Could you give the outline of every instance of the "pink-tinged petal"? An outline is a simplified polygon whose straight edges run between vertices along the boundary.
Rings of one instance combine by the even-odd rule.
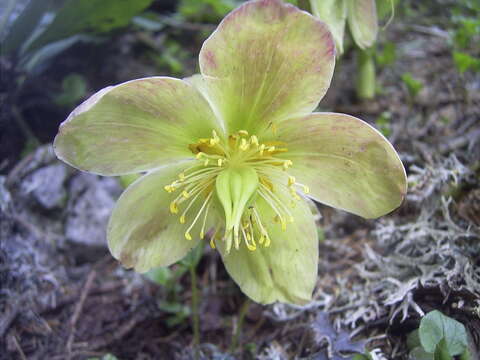
[[[193,156],[187,145],[197,142],[200,137],[210,137],[214,129],[221,134],[217,120],[206,100],[192,85],[182,80],[165,77],[152,77],[130,81],[103,89],[95,94],[75,109],[61,125],[54,143],[55,152],[60,159],[79,169],[103,175],[119,175],[144,171],[156,168],[165,164]]]
[[[230,133],[242,129],[258,135],[272,124],[294,116],[305,115],[313,111],[329,87],[333,72],[335,59],[335,48],[332,36],[325,24],[311,15],[279,0],[260,0],[247,2],[229,14],[221,23],[217,29],[205,42],[200,53],[200,67],[205,83],[205,87],[214,106]]]
[[[348,22],[350,29],[350,31],[356,43],[360,48],[364,49],[373,45],[376,39],[378,31],[378,23],[376,5],[375,0],[347,0],[348,8]]]
[[[393,147],[384,136],[366,122],[349,115],[334,113],[314,113],[309,116],[284,122],[277,132],[278,138],[285,142],[289,151],[282,156],[293,161],[293,167],[287,170],[301,183],[310,187],[309,196],[322,203],[368,218],[376,218],[392,211],[400,205],[406,193],[407,188],[406,175],[402,162]]]
[[[178,215],[171,214],[169,210],[169,204],[179,193],[167,193],[163,187],[173,182],[181,171],[187,167],[189,163],[185,162],[160,168],[142,177],[129,186],[119,199],[114,209],[109,222],[107,233],[108,244],[112,255],[120,261],[126,268],[133,268],[139,272],[145,272],[155,267],[171,265],[185,256],[199,241],[200,223],[196,225],[192,231],[192,240],[187,240],[184,235],[189,223],[181,224]],[[196,214],[201,206],[200,200],[198,204],[194,204],[188,214]],[[187,220],[191,220],[193,216],[187,216]]]
[[[337,52],[339,56],[343,53],[343,43],[347,14],[347,5],[345,0],[312,0],[310,1],[312,12],[313,14],[328,25],[335,41]]]
[[[279,223],[274,220],[276,214],[272,209],[263,199],[259,199],[254,205],[261,215],[262,221],[271,239],[271,246],[265,247],[257,243],[257,248],[253,251],[248,250],[245,244],[241,243],[239,250],[233,248],[227,255],[225,242],[220,241],[216,242],[226,268],[228,272],[245,294],[258,303],[267,304],[277,301],[302,305],[310,301],[317,277],[318,267],[318,236],[312,212],[308,203],[302,200],[297,201],[290,209],[294,222],[288,223],[284,231]],[[283,203],[290,205],[292,198],[288,192],[278,187],[275,193]]]

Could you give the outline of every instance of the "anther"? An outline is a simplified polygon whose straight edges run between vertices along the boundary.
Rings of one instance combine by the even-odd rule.
[[[186,199],[188,199],[190,196],[190,194],[185,190],[182,191],[182,196]]]
[[[196,158],[197,160],[201,159],[201,157],[205,154],[202,152],[200,152],[196,154]]]
[[[210,241],[210,245],[212,249],[215,249],[216,248],[214,240],[214,237],[212,237]]]
[[[192,238],[189,232],[185,232],[185,238],[188,240],[192,240]]]
[[[254,135],[253,134],[250,138],[250,143],[258,147],[259,145],[258,138]]]
[[[179,219],[180,223],[183,224],[186,222],[186,219],[184,215],[181,215]]]
[[[288,181],[288,186],[292,186],[294,185],[296,180],[295,177],[291,176],[289,176]]]
[[[261,144],[259,148],[260,157],[261,155],[262,157],[265,149],[265,144]]]
[[[238,133],[239,135],[244,136],[248,136],[248,131],[244,130],[239,130]]]
[[[249,145],[245,139],[243,137],[241,140],[241,143],[239,147],[242,151],[245,151],[249,149]]]
[[[283,169],[286,170],[291,166],[293,165],[293,162],[290,160],[285,160],[283,163]]]
[[[178,206],[176,202],[174,201],[170,203],[170,211],[173,215],[174,214],[178,213]]]

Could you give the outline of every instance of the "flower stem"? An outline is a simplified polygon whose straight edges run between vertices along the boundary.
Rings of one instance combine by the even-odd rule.
[[[247,298],[243,304],[242,305],[239,312],[238,318],[238,322],[233,335],[232,341],[230,345],[229,351],[232,353],[235,351],[238,345],[242,330],[243,323],[248,310],[251,303],[250,299]]]
[[[373,54],[373,49],[368,49],[364,50],[357,48],[357,74],[356,89],[358,98],[363,99],[373,99],[375,95],[376,81],[375,66]]]
[[[199,331],[199,320],[198,297],[197,280],[196,273],[196,264],[190,264],[191,288],[192,296],[191,300],[192,316],[193,335],[194,357],[195,360],[199,360],[200,329]]]

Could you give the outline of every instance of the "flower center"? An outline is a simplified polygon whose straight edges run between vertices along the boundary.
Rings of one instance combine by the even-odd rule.
[[[309,191],[307,186],[297,183],[293,176],[289,176],[286,170],[293,165],[291,160],[281,158],[277,155],[289,151],[282,142],[269,142],[261,143],[255,134],[250,136],[247,131],[241,130],[222,140],[214,130],[211,138],[202,138],[189,146],[197,161],[178,175],[178,179],[164,187],[168,193],[180,192],[170,204],[170,213],[177,214],[182,210],[179,219],[182,224],[186,223],[187,216],[193,218],[185,233],[185,239],[192,240],[191,231],[197,222],[202,221],[200,237],[204,239],[209,210],[216,200],[222,205],[225,216],[225,229],[217,228],[210,241],[210,245],[215,248],[215,241],[222,240],[226,242],[226,251],[229,252],[233,245],[238,250],[242,241],[251,252],[257,249],[257,243],[266,247],[270,246],[271,239],[264,224],[265,220],[258,207],[256,201],[260,198],[273,210],[275,222],[285,231],[288,223],[294,221],[290,208],[295,206],[295,201],[300,199],[296,189],[300,188],[305,194]],[[288,205],[278,195],[278,191],[283,190],[282,187],[287,188],[292,200]],[[202,204],[196,214],[190,214],[194,203]],[[219,235],[222,229],[224,235]]]

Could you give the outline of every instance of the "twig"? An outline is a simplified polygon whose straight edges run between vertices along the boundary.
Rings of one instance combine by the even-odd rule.
[[[89,350],[96,350],[100,348],[104,348],[113,342],[123,338],[126,334],[130,332],[136,325],[149,316],[146,312],[138,312],[138,311],[134,313],[132,318],[131,318],[122,325],[117,328],[113,333],[108,332],[105,337],[95,339],[95,341],[88,344]]]
[[[24,353],[18,341],[16,336],[14,335],[12,335],[12,339],[17,351],[18,351],[19,354],[21,359],[23,360],[27,360],[27,358]]]
[[[15,319],[18,314],[20,309],[20,305],[18,303],[12,306],[14,307],[6,314],[2,315],[3,318],[0,322],[0,338],[4,337],[3,336],[9,328],[12,323]]]
[[[76,329],[76,324],[81,312],[85,301],[94,279],[96,275],[96,270],[92,269],[88,276],[83,289],[79,300],[76,306],[72,317],[70,323],[70,332],[66,346],[67,360],[70,360],[72,356],[72,345],[74,340]]]

